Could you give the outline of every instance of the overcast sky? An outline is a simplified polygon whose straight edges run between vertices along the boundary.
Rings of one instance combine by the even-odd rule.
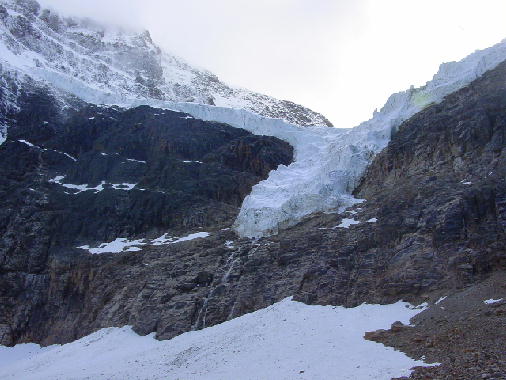
[[[441,62],[460,59],[477,49],[490,46],[506,38],[506,0],[235,0],[40,0],[43,5],[52,7],[64,14],[93,17],[102,21],[146,28],[162,48],[215,73],[225,82],[300,103],[324,114],[338,127],[351,127],[371,117],[373,109],[381,107],[391,93],[405,89],[412,85],[419,86],[430,80]]]

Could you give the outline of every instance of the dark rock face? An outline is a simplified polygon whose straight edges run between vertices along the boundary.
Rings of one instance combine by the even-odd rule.
[[[35,341],[45,343],[69,341],[102,327],[130,324],[140,333],[156,332],[159,338],[169,338],[188,330],[214,324],[269,305],[287,296],[310,303],[356,305],[365,302],[386,303],[401,299],[417,302],[437,291],[461,289],[506,268],[506,148],[506,62],[467,87],[419,113],[401,126],[386,149],[376,157],[356,191],[356,196],[368,200],[344,214],[317,214],[276,236],[254,241],[238,239],[231,230],[214,229],[209,238],[158,247],[145,247],[142,251],[97,255],[74,255],[63,248],[47,259],[35,250],[24,249],[22,262],[39,268],[37,274],[11,270],[2,272],[0,289],[9,289],[2,294],[0,331],[5,342]],[[88,136],[102,129],[92,127],[102,119],[83,122],[90,131],[81,136],[67,135],[68,153],[79,156],[78,162],[100,158],[93,152],[103,152],[155,163],[161,152],[171,151],[175,158],[203,161],[209,168],[226,167],[237,173],[247,173],[257,179],[268,171],[272,162],[281,162],[270,148],[271,139],[250,141],[253,137],[238,133],[219,146],[213,143],[202,153],[193,152],[193,144],[185,148],[165,143],[166,135],[156,127],[156,122],[144,122],[142,138],[113,141],[105,134],[88,141]],[[167,189],[174,193],[183,188],[209,200],[236,207],[243,187],[230,185],[225,178],[215,181],[207,175],[205,191],[195,187],[191,175],[181,177],[188,181],[188,188],[179,183],[170,187],[173,170],[187,170],[176,165],[170,170],[153,166],[153,175],[133,179],[146,189]],[[99,233],[101,239],[150,231],[159,221],[147,224],[144,211],[129,224]],[[72,171],[70,161],[65,182],[97,184],[102,177],[100,165],[83,166],[83,171]],[[146,115],[147,109],[137,109],[116,124],[117,134],[127,136]],[[54,226],[34,217],[30,224],[17,223],[10,213],[11,226],[29,226],[23,236],[31,236],[33,242],[45,235],[38,232]],[[18,158],[29,161],[36,152],[12,142],[1,149],[28,149]],[[86,228],[71,227],[72,236],[82,241],[91,234]],[[208,214],[209,225],[225,226],[226,217],[221,218],[213,211]],[[336,228],[344,217],[351,217],[362,222],[349,228]],[[113,164],[107,172],[119,176],[123,173]],[[14,171],[21,181],[31,181],[29,175]],[[63,174],[51,167],[46,178]],[[144,150],[142,141],[152,141],[149,152]],[[37,198],[41,208],[49,207],[42,198]],[[108,110],[114,118],[123,110]],[[56,240],[52,237],[46,244],[52,246]],[[49,218],[58,213],[50,208]],[[103,206],[114,204],[107,198]],[[69,239],[64,233],[58,239]],[[46,141],[32,139],[40,144]]]
[[[119,237],[157,237],[168,231],[194,231],[200,228],[217,229],[228,226],[233,222],[244,197],[249,193],[252,187],[280,164],[290,164],[293,154],[292,147],[276,138],[252,135],[247,131],[222,124],[197,120],[186,114],[152,108],[145,106],[127,110],[89,106],[76,101],[75,108],[63,112],[51,94],[42,88],[24,93],[20,100],[21,113],[9,116],[11,124],[7,141],[0,146],[0,197],[2,201],[0,212],[0,318],[5,344],[17,339],[16,331],[45,325],[50,315],[44,308],[71,302],[54,313],[61,316],[74,304],[77,308],[76,313],[82,312],[81,298],[73,293],[72,285],[65,282],[72,276],[58,266],[60,258],[71,269],[90,254],[76,246],[112,241]],[[63,293],[56,296],[53,280],[64,283]],[[204,284],[211,281],[201,274],[196,284]],[[63,301],[69,295],[73,300]]]

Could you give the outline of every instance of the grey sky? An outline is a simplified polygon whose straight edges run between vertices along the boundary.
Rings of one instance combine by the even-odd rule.
[[[380,107],[391,93],[424,83],[432,77],[441,62],[460,59],[476,49],[489,46],[506,37],[506,1],[502,0],[278,0],[128,0],[41,0],[41,4],[54,8],[64,14],[93,17],[102,21],[147,28],[161,47],[184,58],[193,64],[210,70],[229,83],[300,103],[324,114],[338,127],[351,127],[370,117],[374,109]]]

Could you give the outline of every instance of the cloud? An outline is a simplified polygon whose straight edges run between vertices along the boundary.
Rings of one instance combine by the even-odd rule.
[[[163,48],[184,58],[191,63],[210,70],[229,83],[300,103],[324,114],[340,127],[351,127],[370,117],[374,108],[380,107],[391,93],[405,89],[412,84],[419,85],[430,79],[441,62],[460,59],[478,48],[488,47],[506,37],[506,24],[503,20],[506,10],[506,3],[502,0],[475,1],[467,0],[380,0],[189,0],[183,1],[163,0],[41,0],[42,5],[53,7],[65,14],[92,17],[105,22],[148,28],[153,37]]]

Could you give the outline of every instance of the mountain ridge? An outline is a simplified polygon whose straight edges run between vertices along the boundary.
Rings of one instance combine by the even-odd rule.
[[[139,99],[148,99],[181,102],[192,102],[211,105],[244,108],[264,116],[282,118],[300,125],[332,125],[322,115],[289,101],[277,99],[244,89],[227,86],[209,71],[192,67],[183,60],[160,49],[152,40],[148,31],[140,32],[108,26],[86,19],[71,17],[62,18],[55,12],[43,8],[34,0],[11,0],[0,3],[0,17],[2,21],[0,33],[0,49],[4,63],[10,61],[14,63],[14,67],[59,87],[65,91],[77,86],[83,100],[97,104],[127,104]]]

